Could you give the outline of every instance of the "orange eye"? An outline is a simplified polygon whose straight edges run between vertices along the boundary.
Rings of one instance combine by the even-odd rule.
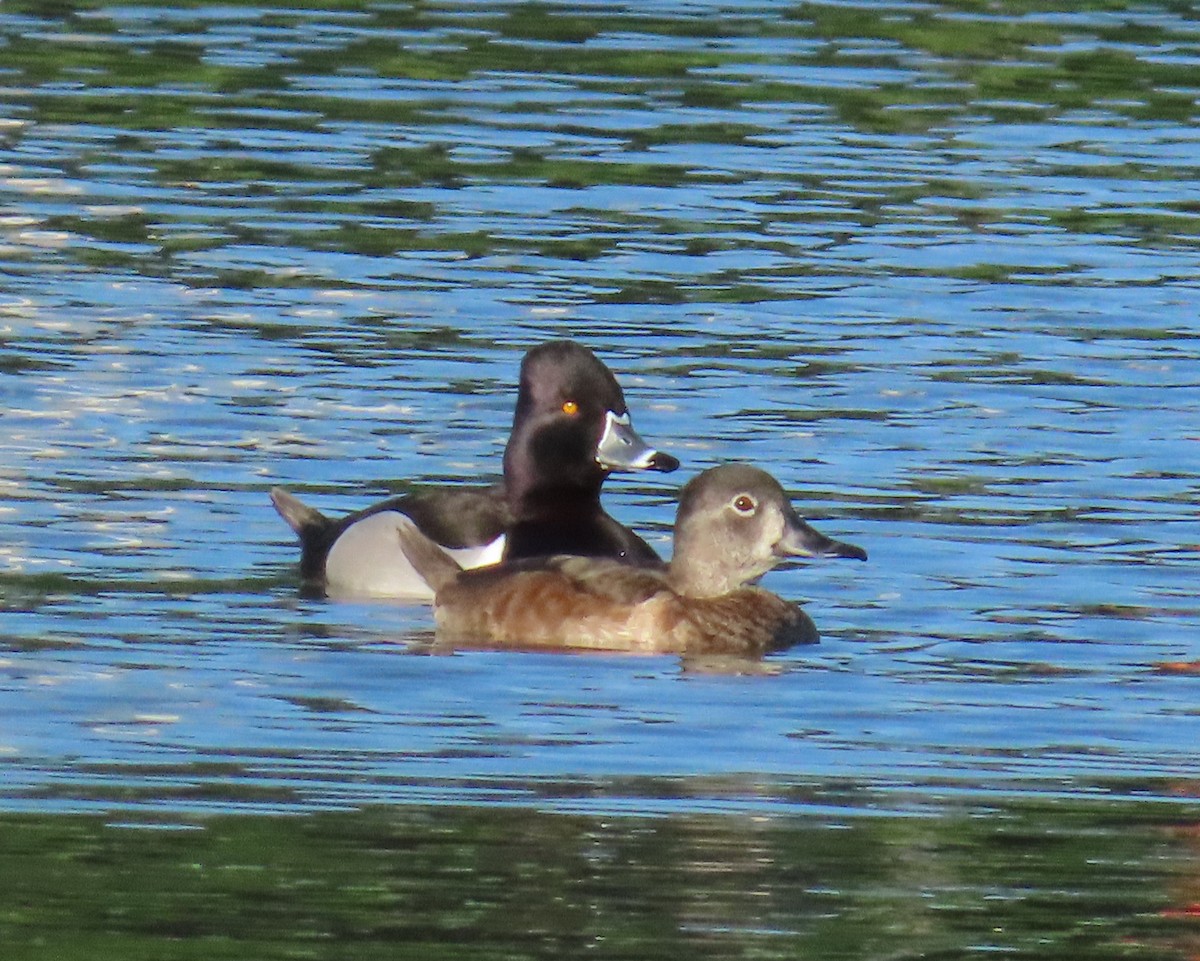
[[[566,414],[573,417],[579,412],[579,405],[574,400],[569,400],[564,402],[561,409]]]
[[[753,498],[748,495],[743,494],[735,498],[733,502],[733,506],[739,513],[746,514],[753,513],[757,506]]]

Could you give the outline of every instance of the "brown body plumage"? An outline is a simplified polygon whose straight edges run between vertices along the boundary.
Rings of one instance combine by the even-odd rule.
[[[798,606],[762,588],[747,586],[713,597],[690,597],[673,590],[666,572],[631,567],[614,561],[564,556],[549,558],[525,570],[483,570],[454,579],[437,593],[435,615],[439,636],[452,641],[486,640],[497,644],[524,647],[550,647],[655,653],[701,653],[758,654],[783,646],[817,640],[815,625]]]

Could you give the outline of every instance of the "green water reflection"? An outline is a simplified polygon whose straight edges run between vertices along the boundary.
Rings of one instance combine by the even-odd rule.
[[[1196,207],[1186,200],[1146,207],[1081,197],[1023,195],[1019,186],[981,171],[960,180],[913,168],[903,177],[846,193],[843,170],[799,167],[772,154],[815,129],[837,130],[839,137],[926,137],[934,153],[969,151],[1005,126],[1077,125],[1072,149],[1047,150],[1030,141],[1022,164],[1030,173],[1135,183],[1178,176],[1155,158],[1113,160],[1088,131],[1137,123],[1187,124],[1197,117],[1194,62],[1180,51],[1181,32],[1169,16],[1122,3],[1031,4],[1012,1],[985,5],[965,2],[930,8],[883,5],[805,4],[718,18],[688,11],[651,15],[615,6],[582,12],[551,4],[446,5],[264,4],[251,10],[183,4],[172,10],[112,11],[94,4],[6,4],[14,18],[4,30],[5,103],[17,124],[5,133],[16,145],[40,129],[79,125],[87,132],[68,166],[86,176],[141,181],[209,203],[248,199],[252,214],[232,224],[225,208],[204,228],[169,207],[126,214],[51,214],[43,225],[69,234],[81,262],[167,277],[193,272],[172,258],[245,243],[390,256],[416,251],[455,251],[474,258],[511,252],[580,261],[618,254],[623,240],[646,229],[645,217],[609,209],[590,230],[549,236],[491,226],[462,231],[436,227],[447,200],[399,198],[398,192],[488,185],[539,186],[561,191],[635,186],[705,190],[759,180],[781,223],[905,224],[930,216],[929,204],[968,227],[1022,221],[1075,234],[1101,233],[1151,245],[1187,243],[1195,233]],[[723,249],[773,249],[770,241],[712,217],[676,228],[662,218],[658,231],[691,258]],[[674,287],[667,298],[634,284],[614,295],[622,302],[755,302],[781,296],[769,286],[718,274],[689,293]],[[983,264],[942,270],[967,280],[1006,280],[1038,268]],[[205,277],[233,289],[278,286],[275,273],[250,270]],[[629,127],[615,130],[595,105],[629,111]],[[495,94],[496,77],[524,77],[533,87]],[[226,22],[241,24],[247,35],[230,47]],[[696,149],[729,148],[701,163]],[[787,210],[797,195],[816,207]],[[415,85],[416,96],[386,95]]]
[[[576,815],[504,808],[404,806],[298,817],[220,816],[185,825],[87,815],[5,815],[0,823],[0,856],[7,879],[0,897],[0,934],[7,959],[347,958],[631,958],[948,958],[990,954],[1045,958],[1184,958],[1200,950],[1200,930],[1193,915],[1199,890],[1198,806],[1042,800],[958,809],[936,816],[814,814],[810,816],[677,815],[662,817]]]

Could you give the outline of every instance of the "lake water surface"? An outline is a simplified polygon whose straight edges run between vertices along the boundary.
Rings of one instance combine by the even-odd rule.
[[[0,936],[8,958],[622,958],[1195,957],[1200,955],[1200,199],[1200,22],[1185,4],[1075,3],[506,2],[108,5],[3,1],[0,19],[0,858]],[[685,462],[677,474],[611,478],[606,506],[667,553],[678,486],[702,468],[733,459],[769,467],[822,531],[866,547],[868,564],[829,561],[773,572],[764,584],[807,605],[823,641],[770,657],[761,673],[695,672],[676,659],[477,652],[429,655],[429,607],[301,598],[294,540],[266,497],[279,484],[333,515],[422,483],[469,482],[498,472],[523,351],[558,336],[586,342],[619,376],[640,434]]]

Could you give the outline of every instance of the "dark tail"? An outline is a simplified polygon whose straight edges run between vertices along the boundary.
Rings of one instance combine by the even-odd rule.
[[[275,487],[270,490],[270,497],[276,510],[299,537],[303,540],[306,534],[327,528],[331,522],[321,512],[306,505],[293,495],[281,488]]]
[[[318,585],[323,584],[325,575],[325,560],[332,545],[339,533],[338,525],[319,511],[306,505],[293,495],[277,486],[271,490],[270,497],[276,510],[298,536],[301,546],[300,572],[303,579],[307,584]]]
[[[419,575],[437,592],[456,577],[462,570],[461,566],[439,546],[420,531],[412,520],[402,514],[397,516],[397,531],[402,551]]]

